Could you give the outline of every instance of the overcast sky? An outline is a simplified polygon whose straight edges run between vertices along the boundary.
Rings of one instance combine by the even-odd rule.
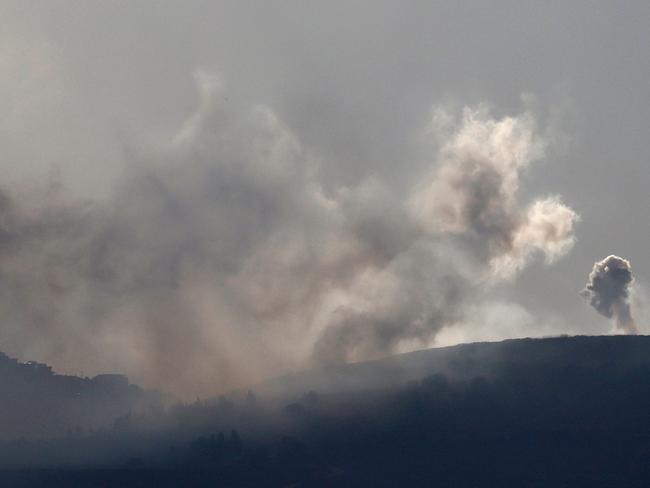
[[[501,339],[510,336],[611,332],[612,323],[591,309],[580,295],[594,262],[614,253],[630,260],[636,280],[637,323],[642,334],[650,330],[643,320],[644,284],[650,281],[650,3],[643,1],[0,1],[0,177],[2,186],[18,202],[33,199],[43,186],[57,184],[56,206],[97,205],[104,209],[86,216],[87,235],[111,235],[123,217],[98,232],[98,215],[128,215],[125,219],[136,228],[160,218],[162,229],[175,219],[163,218],[150,207],[163,204],[149,195],[133,168],[178,159],[164,169],[161,185],[171,184],[185,215],[181,221],[197,219],[200,230],[182,243],[184,258],[212,263],[211,276],[183,271],[192,285],[228,304],[203,316],[198,330],[220,320],[250,324],[244,336],[222,332],[213,338],[229,344],[227,353],[204,344],[212,336],[197,332],[201,351],[190,340],[181,353],[236,356],[238,348],[275,358],[252,367],[236,360],[201,361],[189,369],[206,377],[205,370],[251,368],[245,375],[224,374],[223,385],[259,379],[261,372],[311,365],[310,353],[283,362],[290,339],[276,334],[261,341],[256,326],[268,331],[277,321],[297,321],[289,330],[301,349],[328,360],[353,360],[458,340]],[[328,311],[340,315],[332,294],[346,294],[350,303],[382,299],[372,293],[367,297],[369,271],[395,276],[400,287],[421,289],[404,262],[420,262],[421,249],[429,238],[453,248],[445,231],[455,239],[469,228],[456,221],[430,229],[419,210],[412,227],[400,227],[395,207],[422,200],[422,185],[447,196],[446,167],[464,161],[462,134],[470,134],[473,126],[462,118],[464,107],[476,111],[481,131],[510,118],[524,134],[505,143],[525,144],[516,198],[523,214],[537,200],[556,195],[578,217],[558,249],[534,241],[517,259],[516,272],[501,280],[470,280],[454,265],[454,274],[463,275],[463,290],[479,287],[490,290],[463,294],[462,304],[446,302],[416,315],[363,309],[364,320],[405,320],[406,334],[367,331],[360,319],[329,325]],[[167,250],[151,263],[165,278],[149,272],[109,279],[87,264],[70,285],[50,285],[47,297],[30,280],[50,271],[53,260],[60,265],[97,258],[97,238],[79,238],[73,246],[50,232],[35,238],[55,242],[9,250],[2,277],[5,296],[18,279],[25,306],[17,307],[15,297],[1,299],[7,317],[0,328],[0,348],[21,358],[47,361],[62,370],[88,374],[108,369],[121,370],[150,385],[166,386],[160,372],[154,372],[173,346],[163,345],[154,360],[134,359],[138,352],[120,327],[87,325],[103,341],[93,353],[69,352],[67,322],[75,323],[69,337],[85,336],[83,326],[92,320],[113,324],[117,319],[139,329],[141,317],[151,318],[154,299],[138,287],[162,289],[163,301],[194,291],[179,289],[176,276],[167,284]],[[256,160],[250,170],[258,176],[232,176],[234,170],[218,169],[216,188],[227,187],[237,200],[241,187],[251,199],[259,197],[258,187],[271,193],[301,190],[279,205],[275,196],[245,211],[231,199],[203,202],[191,195],[214,158],[249,160],[246,146],[261,130],[274,141],[262,152],[282,161]],[[339,262],[333,271],[326,264],[334,251],[318,252],[319,266],[297,264],[278,250],[258,243],[282,226],[285,249],[299,240],[286,237],[297,228],[320,241],[353,239],[355,265],[335,246]],[[241,270],[275,268],[278,275],[286,257],[295,280],[314,292],[270,320],[266,307],[252,309],[248,302],[266,289],[294,294],[266,274],[241,275]],[[486,274],[503,258],[491,244],[488,251],[465,242],[477,262],[485,258]],[[207,378],[186,387],[187,377],[172,380],[171,389],[181,393],[217,391]],[[158,343],[185,341],[185,331],[141,336]],[[168,237],[158,227],[151,242],[139,237],[136,245],[158,249]],[[241,122],[239,115],[261,106],[266,110],[263,122]],[[223,244],[221,236],[246,226],[244,237]],[[504,215],[528,229],[509,201]],[[264,208],[304,207],[300,216]],[[185,321],[186,301],[168,314]],[[429,337],[413,324],[436,322]],[[451,292],[433,287],[424,302]],[[196,286],[197,281],[223,280],[227,284]],[[358,334],[375,334],[371,345],[356,337]],[[76,220],[65,232],[76,233],[83,226]],[[352,279],[339,268],[359,269]],[[451,130],[435,124],[450,117]],[[42,259],[46,272],[29,264]],[[110,250],[111,259],[131,251]],[[35,314],[34,303],[50,300]],[[73,250],[62,259],[61,245]],[[19,238],[29,233],[16,224]],[[346,331],[335,337],[325,329]],[[348,223],[363,222],[351,232]]]

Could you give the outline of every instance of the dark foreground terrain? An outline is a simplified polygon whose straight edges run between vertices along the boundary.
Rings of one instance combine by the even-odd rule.
[[[76,430],[48,439],[10,439],[0,442],[1,485],[11,487],[60,487],[311,486],[502,486],[535,487],[650,486],[650,336],[610,336],[515,340],[435,349],[375,361],[278,378],[251,392],[237,392],[222,398],[171,407],[153,406],[146,412],[127,412],[104,427]]]

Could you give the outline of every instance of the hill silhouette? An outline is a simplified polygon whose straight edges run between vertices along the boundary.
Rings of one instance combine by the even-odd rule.
[[[497,343],[477,343],[415,352],[373,361],[278,377],[250,392],[234,392],[223,397],[121,416],[107,429],[46,440],[0,442],[0,480],[12,486],[455,486],[572,486],[648,486],[650,476],[650,336],[605,336],[510,340]]]
[[[130,384],[127,377],[117,374],[104,374],[89,378],[56,374],[50,366],[36,362],[20,362],[0,352],[0,390],[2,394],[0,405],[0,439],[19,438],[46,438],[93,429],[108,425],[116,418],[124,415],[131,411],[138,411],[159,404],[163,397],[157,392],[144,390],[138,386]]]
[[[317,390],[322,393],[339,393],[390,388],[419,380],[431,374],[443,374],[451,380],[467,380],[475,377],[496,378],[519,376],[523,379],[533,380],[540,375],[559,374],[566,369],[581,368],[594,371],[603,370],[610,374],[618,371],[650,365],[650,336],[587,336],[511,339],[498,342],[478,342],[416,351],[376,360],[342,365],[285,375],[269,380],[259,386],[259,390],[269,395],[289,398],[310,390]]]

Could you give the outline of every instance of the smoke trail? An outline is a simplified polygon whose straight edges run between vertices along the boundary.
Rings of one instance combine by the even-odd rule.
[[[60,369],[88,374],[109,370],[125,372],[146,386],[161,386],[181,395],[209,394],[284,371],[316,363],[365,359],[429,345],[441,329],[463,321],[467,302],[492,282],[515,276],[539,252],[550,261],[570,250],[576,214],[553,196],[521,208],[517,202],[519,172],[541,156],[542,145],[529,114],[495,120],[485,111],[467,110],[432,159],[430,174],[418,177],[422,184],[404,193],[373,177],[356,186],[323,190],[318,159],[267,106],[238,112],[220,105],[222,85],[214,76],[198,75],[201,103],[172,142],[134,159],[108,199],[72,204],[54,190],[37,198],[22,194],[0,193],[0,305],[4,323],[0,339],[15,354],[48,362]]]
[[[589,280],[582,294],[598,312],[608,318],[614,318],[617,329],[629,334],[638,334],[638,328],[631,311],[629,299],[630,288],[634,279],[629,261],[615,255],[611,255],[595,263],[589,276]]]

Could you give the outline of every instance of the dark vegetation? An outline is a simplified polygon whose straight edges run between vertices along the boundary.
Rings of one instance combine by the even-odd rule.
[[[224,397],[168,407],[149,405],[149,409],[123,414],[106,426],[42,440],[9,439],[0,444],[3,486],[416,486],[613,486],[650,486],[650,337],[617,336],[505,341],[418,352],[378,361],[285,377],[260,386],[256,393],[238,391]]]
[[[0,390],[2,394],[0,405],[0,438],[40,438],[58,436],[74,431],[78,433],[106,425],[114,419],[130,411],[145,411],[156,405],[163,405],[163,396],[155,391],[147,391],[135,385],[131,385],[125,376],[114,374],[105,374],[89,378],[55,374],[49,366],[35,362],[21,363],[0,352]]]

